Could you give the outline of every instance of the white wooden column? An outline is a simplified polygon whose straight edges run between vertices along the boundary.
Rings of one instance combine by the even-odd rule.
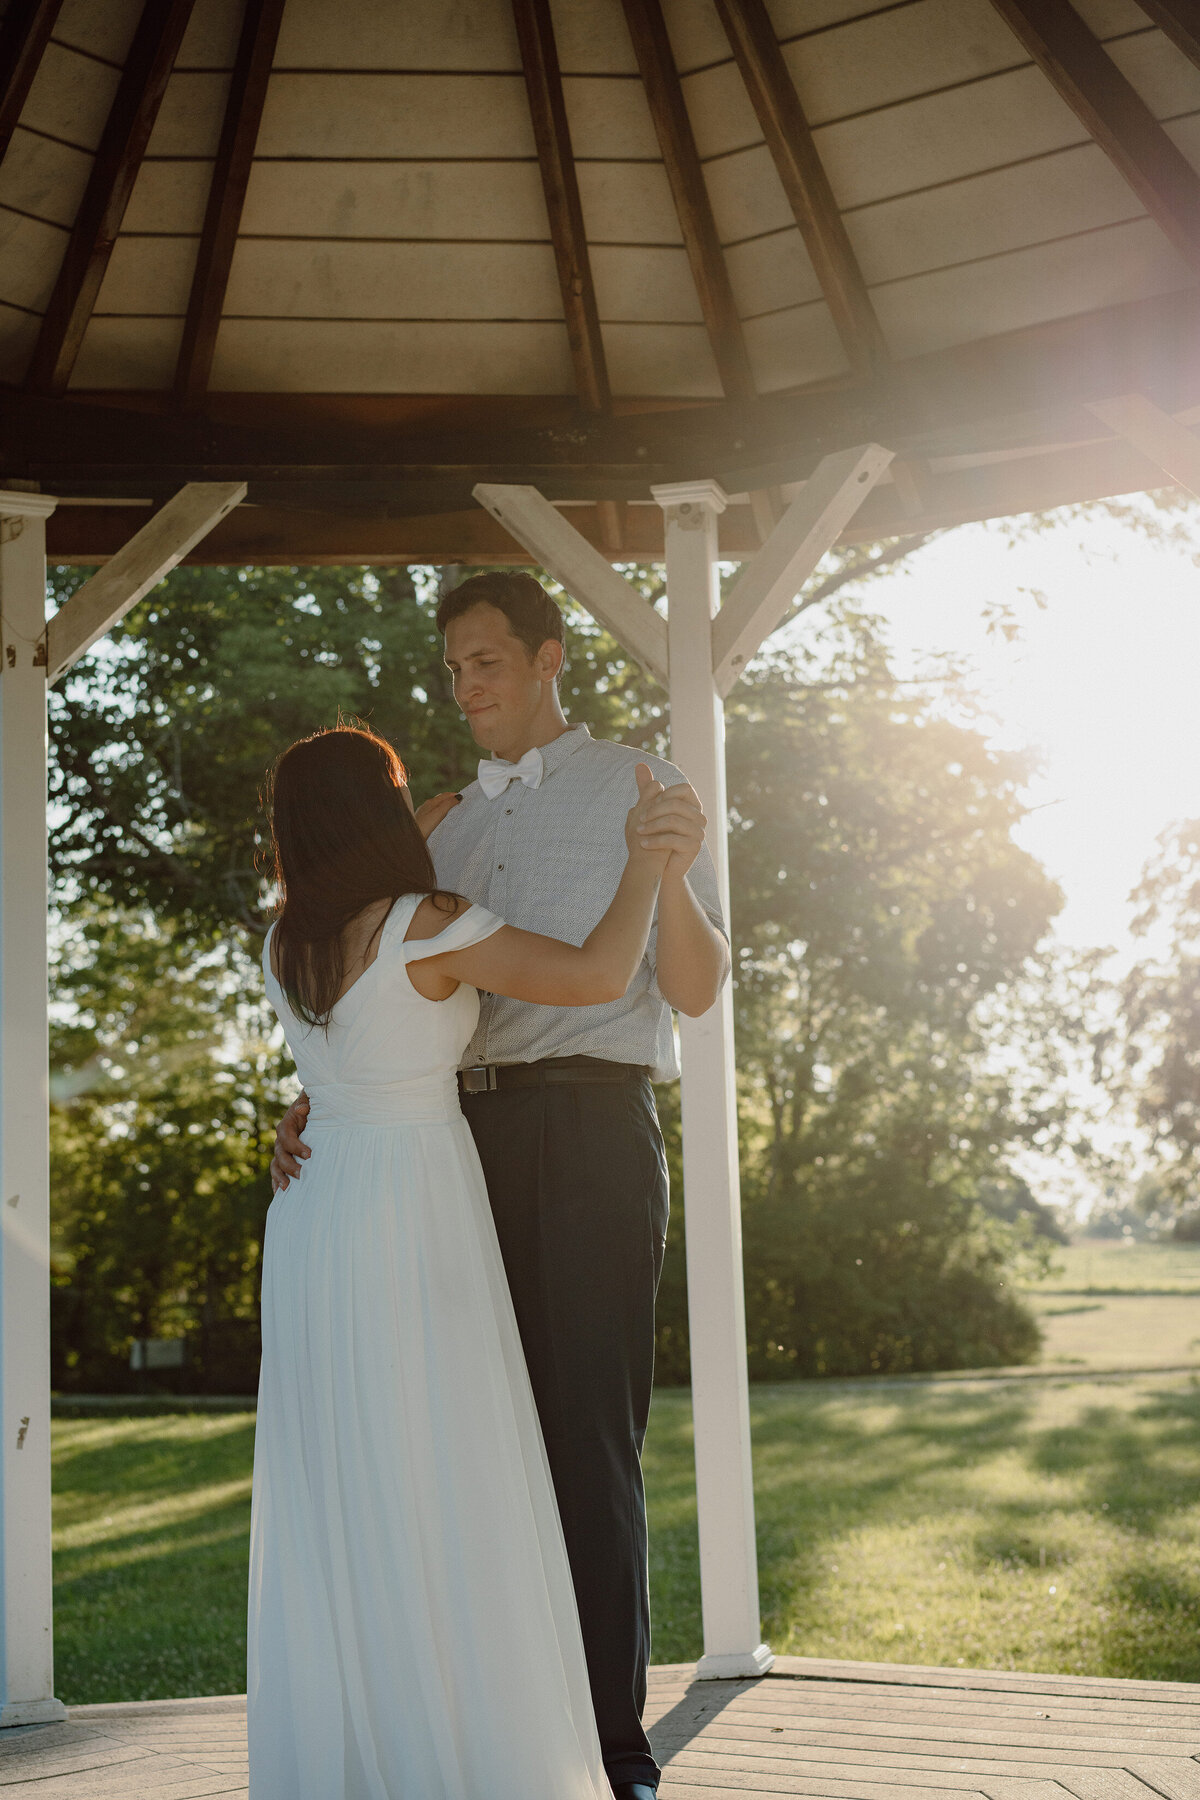
[[[760,1674],[772,1665],[772,1654],[761,1640],[747,1374],[732,994],[727,983],[717,1003],[698,1019],[680,1015],[682,1120],[690,1353],[696,1466],[704,1652],[697,1671],[701,1679]],[[686,771],[704,805],[723,911],[730,920],[723,701],[715,683],[712,626],[719,604],[716,521],[727,500],[717,483],[704,480],[653,488],[665,515],[672,760]]]
[[[45,519],[56,503],[47,496],[0,491],[0,1063],[0,1726],[59,1720],[66,1710],[53,1696],[51,1596],[47,931]]]

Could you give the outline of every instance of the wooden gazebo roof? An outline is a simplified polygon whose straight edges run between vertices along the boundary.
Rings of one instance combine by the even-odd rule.
[[[779,497],[832,449],[876,439],[897,459],[854,520],[859,539],[1160,485],[1162,473],[1100,421],[1088,403],[1139,391],[1186,423],[1200,419],[1200,12],[1195,0],[353,0],[8,0],[0,36],[0,483],[36,482],[63,500],[48,524],[51,556],[86,561],[106,556],[184,480],[248,478],[249,498],[202,542],[203,560],[465,560],[514,554],[513,542],[470,498],[475,481],[535,483],[608,553],[659,554],[663,524],[650,484],[711,476],[739,499],[722,518],[723,547],[751,549]]]

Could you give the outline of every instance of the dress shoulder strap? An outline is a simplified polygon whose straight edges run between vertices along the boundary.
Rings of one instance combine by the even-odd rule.
[[[430,937],[403,942],[404,961],[408,963],[455,950],[465,949],[488,938],[505,926],[505,920],[479,905],[471,904],[463,910],[439,932]]]

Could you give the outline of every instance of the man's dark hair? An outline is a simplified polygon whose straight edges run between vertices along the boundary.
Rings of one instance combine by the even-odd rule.
[[[547,640],[566,645],[562,613],[552,598],[533,576],[521,571],[496,571],[482,573],[468,578],[441,599],[436,614],[436,624],[443,636],[449,622],[480,604],[492,606],[505,616],[512,634],[522,642],[532,658]]]

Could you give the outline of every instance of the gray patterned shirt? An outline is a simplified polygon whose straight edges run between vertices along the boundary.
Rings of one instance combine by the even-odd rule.
[[[581,945],[609,906],[626,862],[625,817],[637,797],[636,764],[645,761],[665,787],[687,780],[675,765],[626,746],[593,738],[581,724],[541,748],[545,775],[537,789],[512,780],[506,791],[490,801],[475,780],[429,839],[440,883],[503,917],[508,924]],[[656,923],[642,963],[622,1000],[584,1007],[553,1007],[483,994],[478,1026],[462,1064],[526,1062],[575,1054],[652,1066],[657,1080],[674,1079],[678,1072],[670,1009],[656,983]],[[687,876],[694,895],[714,925],[725,934],[714,868],[705,848]]]

